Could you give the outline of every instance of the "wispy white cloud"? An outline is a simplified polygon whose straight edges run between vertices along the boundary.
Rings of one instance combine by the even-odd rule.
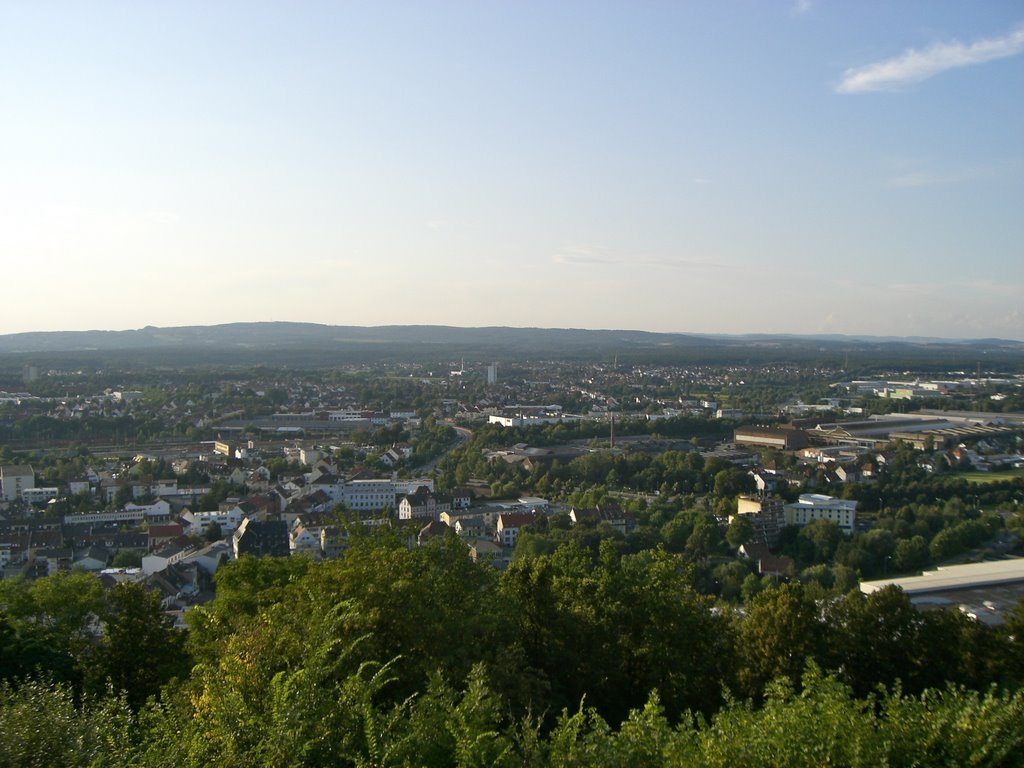
[[[1012,280],[975,279],[966,281],[963,285],[988,299],[993,299],[999,297],[1019,297],[1024,295],[1024,283]]]
[[[926,163],[901,163],[901,167],[887,180],[887,185],[894,188],[910,188],[954,185],[1004,177],[1018,174],[1024,165],[1020,157],[1002,158],[998,163],[986,164],[930,166]]]
[[[586,246],[569,246],[559,250],[552,257],[556,263],[585,266],[650,266],[674,268],[728,270],[736,269],[733,265],[710,261],[706,261],[646,254],[613,254],[602,249]]]
[[[587,248],[567,247],[560,250],[553,255],[553,260],[558,263],[581,265],[607,265],[621,262],[611,259],[591,249]]]
[[[889,186],[897,188],[909,188],[955,184],[993,176],[992,172],[982,168],[964,168],[962,169],[951,169],[943,171],[916,171],[895,176],[889,179]]]
[[[793,16],[801,16],[806,14],[813,8],[813,0],[797,0],[790,10]]]
[[[947,70],[979,64],[1024,53],[1024,25],[1020,25],[1007,35],[979,40],[966,44],[956,41],[936,44],[924,49],[909,49],[899,56],[858,67],[847,69],[841,81],[835,89],[837,93],[851,94],[894,89],[906,84],[922,81]]]

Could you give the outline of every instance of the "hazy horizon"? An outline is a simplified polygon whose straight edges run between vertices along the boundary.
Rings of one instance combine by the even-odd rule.
[[[423,325],[577,328],[704,334],[825,334],[1024,339],[1024,8],[1018,3],[911,2],[896,4],[752,3],[326,3],[7,3],[0,1],[0,242],[8,288],[0,313],[0,334],[284,321],[356,326]]]
[[[881,334],[849,334],[838,332],[791,332],[739,331],[735,332],[655,331],[639,328],[604,328],[573,326],[469,325],[414,323],[399,323],[366,325],[350,323],[322,323],[298,320],[233,320],[222,323],[198,324],[193,323],[171,326],[148,326],[119,328],[92,328],[41,330],[0,333],[0,338],[25,334],[98,333],[127,333],[151,330],[169,330],[192,328],[214,328],[237,325],[280,324],[312,325],[330,328],[357,328],[366,330],[394,328],[446,328],[456,330],[474,330],[501,329],[521,331],[571,331],[609,333],[645,333],[703,337],[785,337],[806,338],[844,337],[851,338],[908,340],[919,339],[958,342],[962,341],[995,340],[1024,343],[1024,339],[1005,336],[996,337]]]

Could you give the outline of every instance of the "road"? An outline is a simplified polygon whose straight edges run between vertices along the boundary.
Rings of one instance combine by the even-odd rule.
[[[443,452],[423,466],[419,471],[423,474],[431,474],[435,469],[437,464],[452,451],[463,446],[473,435],[473,431],[467,428],[448,423],[457,434],[457,440]]]

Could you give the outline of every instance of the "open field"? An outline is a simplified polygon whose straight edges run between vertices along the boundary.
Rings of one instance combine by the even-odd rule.
[[[1024,469],[1015,469],[1013,470],[991,472],[978,472],[964,473],[960,476],[972,483],[984,484],[1014,479],[1024,477]]]

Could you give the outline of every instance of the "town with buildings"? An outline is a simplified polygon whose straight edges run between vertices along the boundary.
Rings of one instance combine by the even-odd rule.
[[[743,755],[773,726],[763,719],[789,712],[764,765],[789,766],[795,749],[885,755],[906,741],[910,765],[965,764],[929,735],[939,724],[973,719],[958,755],[983,753],[992,739],[1024,749],[1024,644],[1024,357],[1015,344],[981,345],[972,366],[960,345],[886,348],[787,341],[783,350],[744,341],[685,350],[648,343],[624,351],[617,333],[592,350],[573,348],[573,333],[516,332],[508,349],[428,348],[393,340],[295,352],[265,327],[245,328],[243,349],[56,352],[0,352],[0,765],[69,764],[96,753],[102,765],[562,765],[746,765],[742,756],[715,763],[696,736],[718,727]],[[639,757],[632,733],[659,740],[662,757]],[[824,735],[820,711],[863,725]],[[248,338],[268,341],[255,362]],[[542,354],[553,343],[566,344],[566,354]]]
[[[901,502],[884,480],[894,464],[922,479],[983,478],[959,504],[971,504],[990,530],[949,549],[954,560],[972,560],[979,544],[1018,554],[1024,461],[1024,413],[1003,406],[1024,403],[1024,376],[990,374],[845,381],[838,370],[804,370],[796,366],[691,366],[496,362],[471,365],[462,360],[445,365],[393,365],[320,373],[208,375],[205,380],[152,375],[91,391],[95,375],[24,366],[21,391],[0,392],[0,425],[4,462],[0,470],[0,575],[31,579],[74,570],[92,573],[106,585],[133,580],[160,592],[162,607],[183,627],[190,609],[214,597],[217,569],[241,556],[342,558],[354,529],[395,531],[413,548],[439,536],[458,538],[470,560],[503,570],[515,559],[520,539],[542,551],[578,530],[594,541],[609,537],[626,551],[662,546],[690,557],[707,572],[706,589],[721,598],[734,599],[764,578],[787,582],[838,567],[844,584],[876,589],[879,575],[913,583],[912,571],[944,563],[931,553],[947,526],[901,531],[885,515]],[[1024,591],[1024,571],[1010,562],[996,581],[965,575],[965,609],[996,623]],[[802,529],[833,542],[808,558]],[[954,494],[938,488],[933,502],[949,508]],[[686,462],[688,469],[672,482],[668,462]],[[942,599],[959,605],[947,578]],[[698,542],[704,526],[711,526],[710,545]],[[998,582],[998,598],[977,589]],[[917,557],[896,555],[912,545]]]

